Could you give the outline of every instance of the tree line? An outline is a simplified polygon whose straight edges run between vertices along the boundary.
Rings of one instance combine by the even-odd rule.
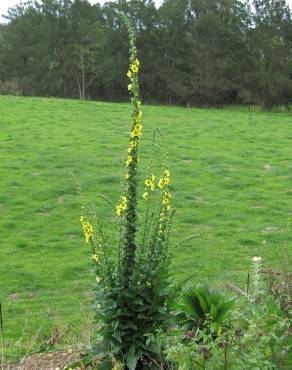
[[[85,0],[35,0],[10,8],[7,15],[8,23],[0,25],[0,91],[28,95],[119,101],[127,100],[127,86],[128,44],[127,32],[118,13],[123,12],[130,18],[137,34],[137,45],[142,62],[140,78],[144,101],[155,103],[192,105],[209,107],[235,103],[260,104],[263,110],[271,110],[275,105],[288,106],[292,100],[292,22],[291,11],[285,0],[248,0],[244,2],[236,0],[165,0],[158,9],[152,0],[122,0],[93,5]]]

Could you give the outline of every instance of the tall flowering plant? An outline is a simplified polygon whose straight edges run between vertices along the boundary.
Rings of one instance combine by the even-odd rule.
[[[168,244],[171,214],[170,198],[170,172],[167,166],[166,155],[164,158],[162,171],[158,179],[151,172],[144,181],[145,188],[142,195],[138,195],[138,158],[140,141],[142,134],[142,106],[140,97],[138,76],[140,65],[135,44],[135,35],[127,17],[122,17],[128,31],[130,43],[130,65],[127,75],[129,82],[128,87],[131,103],[131,130],[125,163],[125,169],[122,190],[115,210],[118,226],[118,241],[115,249],[117,253],[113,253],[113,247],[106,239],[95,215],[90,212],[81,216],[81,222],[85,237],[85,241],[89,244],[97,282],[95,309],[98,326],[98,332],[107,348],[115,357],[130,369],[140,368],[142,363],[151,361],[159,351],[158,334],[168,317],[168,284],[169,280],[168,269]],[[138,229],[137,199],[145,204],[145,213],[143,217],[143,225]]]

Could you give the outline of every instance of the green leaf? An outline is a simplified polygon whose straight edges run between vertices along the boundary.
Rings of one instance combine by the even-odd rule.
[[[216,320],[217,314],[217,310],[214,304],[212,302],[211,304],[211,308],[210,313],[213,320]]]
[[[111,336],[120,343],[122,344],[121,332],[120,334],[120,332],[116,332]]]
[[[128,352],[124,356],[126,364],[129,369],[130,370],[135,370],[139,356],[138,357],[136,353],[135,355],[135,347],[133,346],[131,346]]]
[[[112,368],[112,362],[111,360],[107,358],[108,359],[105,359],[98,364],[98,369],[101,370],[111,370]]]

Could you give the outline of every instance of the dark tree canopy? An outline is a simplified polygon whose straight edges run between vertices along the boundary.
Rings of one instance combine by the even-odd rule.
[[[139,52],[142,60],[141,83],[144,101],[168,104],[188,104],[209,107],[232,103],[251,103],[260,104],[263,110],[268,110],[277,105],[290,105],[292,100],[292,27],[291,12],[285,0],[254,0],[243,2],[236,0],[167,0],[157,9],[152,0],[139,0],[108,2],[103,5],[92,5],[86,0],[38,0],[10,9],[7,16],[8,23],[0,26],[0,92],[27,95],[52,96],[86,99],[126,100],[127,96],[125,72],[127,68],[128,55],[127,34],[119,16],[121,10],[129,17],[136,30]]]

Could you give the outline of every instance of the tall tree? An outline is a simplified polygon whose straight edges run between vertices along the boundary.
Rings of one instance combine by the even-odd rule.
[[[128,45],[126,32],[119,15],[120,11],[128,16],[135,29],[139,51],[143,61],[140,77],[144,100],[170,104],[190,104],[204,106],[216,106],[237,102],[251,102],[260,103],[263,110],[270,110],[274,105],[289,104],[292,99],[291,74],[292,64],[292,27],[291,12],[284,0],[248,0],[244,3],[238,0],[165,0],[160,8],[156,8],[153,0],[123,0],[108,2],[103,5],[91,5],[88,0],[30,0],[25,4],[11,8],[8,14],[9,23],[0,30],[0,79],[7,81],[16,81],[21,94],[32,95],[118,100],[124,100],[128,97],[125,87],[127,83],[124,71],[127,66]]]
[[[246,15],[244,5],[240,2],[236,0],[209,0],[205,1],[191,0],[190,5],[191,22],[189,29],[189,41],[192,47],[192,59],[189,63],[191,70],[191,87],[193,99],[203,105],[215,105],[224,103],[236,98],[237,91],[238,77],[241,73],[242,69],[242,65],[245,58],[245,48],[243,38],[245,27]]]
[[[106,35],[104,30],[101,9],[99,5],[92,7],[88,1],[75,0],[71,8],[69,16],[69,21],[71,44],[71,55],[66,62],[70,65],[73,75],[73,79],[76,83],[78,88],[79,98],[82,99],[89,97],[88,92],[93,83],[96,82],[97,86],[101,84],[103,68],[103,53],[106,46]]]
[[[253,0],[254,13],[252,17],[253,25],[249,32],[250,43],[253,60],[253,72],[252,76],[254,81],[253,90],[255,96],[259,101],[263,110],[270,110],[275,105],[288,103],[287,98],[289,95],[291,104],[292,84],[291,74],[292,46],[291,12],[285,0]]]

